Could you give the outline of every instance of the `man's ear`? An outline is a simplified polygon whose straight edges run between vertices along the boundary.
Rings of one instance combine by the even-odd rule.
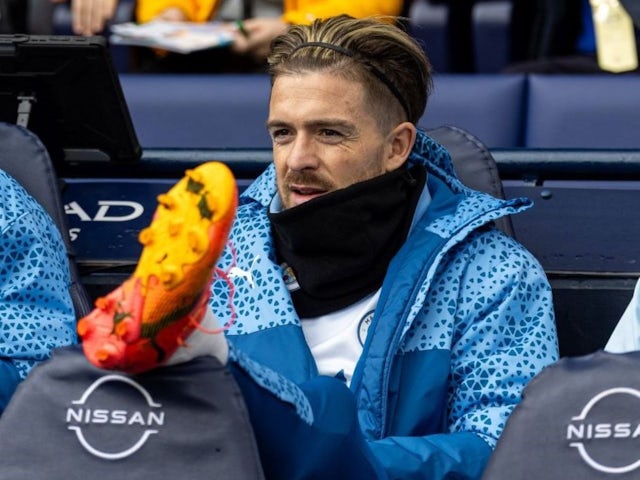
[[[417,134],[416,126],[409,122],[403,122],[396,126],[389,134],[389,148],[387,154],[385,166],[387,172],[392,171],[400,167],[407,159],[413,147]]]

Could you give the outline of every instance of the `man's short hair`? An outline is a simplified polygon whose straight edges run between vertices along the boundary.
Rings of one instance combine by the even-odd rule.
[[[387,18],[377,17],[357,19],[343,15],[315,21],[309,25],[292,25],[287,32],[273,40],[268,61],[272,85],[278,76],[314,71],[329,72],[351,80],[362,82],[365,87],[368,98],[378,113],[386,117],[388,121],[407,120],[416,124],[424,112],[427,100],[432,88],[432,75],[431,66],[422,48],[413,38]]]

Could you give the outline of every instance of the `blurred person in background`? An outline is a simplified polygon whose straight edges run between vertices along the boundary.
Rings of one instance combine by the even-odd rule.
[[[72,12],[72,29],[75,34],[88,36],[98,34],[104,31],[109,20],[114,16],[118,4],[118,0],[71,0],[70,4]],[[67,0],[49,0],[53,3],[62,3]]]
[[[71,29],[74,34],[88,36],[104,33],[108,22],[114,17],[118,4],[118,0],[0,0],[0,33],[9,34],[25,33],[29,34],[50,35],[55,33],[53,18],[56,4],[69,3],[71,11]]]
[[[608,23],[615,19],[611,15],[617,15],[615,9],[620,8],[623,13],[629,14],[635,25],[628,36],[629,48],[637,58],[638,44],[638,27],[640,20],[640,0],[625,0],[611,8],[607,2],[594,1],[592,6],[589,0],[513,0],[513,7],[511,19],[511,63],[504,71],[508,73],[605,73],[609,71],[598,57],[598,40],[595,27],[593,10],[601,3],[606,3],[603,13]],[[620,43],[622,24],[612,26],[617,34],[613,40]],[[623,71],[637,72],[637,68],[623,68]],[[616,44],[613,49],[619,52],[622,46]],[[612,37],[605,39],[611,41]]]
[[[290,24],[309,24],[316,19],[326,18],[341,14],[347,14],[357,18],[373,16],[391,16],[396,17],[404,12],[406,2],[402,0],[354,0],[347,2],[335,0],[206,0],[195,2],[188,0],[137,0],[136,21],[143,23],[155,20],[203,22],[215,20],[224,22],[234,33],[234,40],[228,48],[218,48],[186,54],[157,52],[147,49],[139,49],[137,62],[141,71],[194,72],[243,72],[264,71],[271,41],[277,36],[285,33]]]

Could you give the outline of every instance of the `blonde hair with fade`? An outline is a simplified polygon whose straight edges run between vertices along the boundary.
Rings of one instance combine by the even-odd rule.
[[[428,97],[432,89],[432,69],[427,57],[418,43],[399,27],[385,19],[375,17],[359,19],[344,15],[318,20],[309,25],[292,25],[285,34],[274,39],[268,59],[269,71],[272,85],[279,76],[321,71],[335,74],[349,80],[361,82],[365,89],[368,101],[384,126],[389,128],[404,120],[416,124],[424,112]]]

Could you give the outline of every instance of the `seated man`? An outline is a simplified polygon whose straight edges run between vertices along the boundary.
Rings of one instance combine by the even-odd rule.
[[[71,282],[66,252],[62,238],[54,223],[41,206],[11,177],[0,170],[0,263],[2,267],[0,271],[0,413],[4,410],[18,385],[36,364],[48,358],[53,348],[70,345],[76,342],[75,328],[76,320],[69,288]]]
[[[521,245],[495,228],[492,220],[527,209],[532,204],[526,199],[500,200],[465,187],[455,175],[448,152],[417,128],[431,87],[431,68],[420,46],[398,27],[373,20],[339,16],[305,26],[293,26],[273,43],[269,61],[272,87],[267,125],[273,141],[274,162],[241,196],[232,227],[235,199],[232,176],[218,162],[195,168],[160,201],[153,223],[139,237],[145,247],[136,271],[123,285],[97,303],[97,309],[78,323],[85,354],[95,366],[137,373],[206,353],[226,363],[241,389],[248,408],[267,478],[479,478],[505,423],[529,380],[559,357],[550,286],[538,262]],[[229,240],[214,271],[213,257],[218,256],[230,227]],[[209,334],[221,324],[226,336]]]

